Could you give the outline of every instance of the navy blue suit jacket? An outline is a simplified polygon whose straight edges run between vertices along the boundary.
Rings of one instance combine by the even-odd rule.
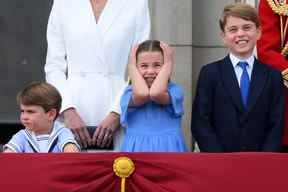
[[[199,146],[201,151],[212,152],[226,152],[249,151],[279,151],[281,146],[284,118],[284,100],[283,85],[281,73],[255,60],[251,77],[249,94],[248,99],[248,107],[245,109],[242,102],[240,88],[231,62],[228,55],[224,59],[205,65],[201,70],[199,77],[195,99],[193,104],[191,128],[193,136],[196,140]]]

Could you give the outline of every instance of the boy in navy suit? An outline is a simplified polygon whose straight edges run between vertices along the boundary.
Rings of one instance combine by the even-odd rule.
[[[229,49],[230,53],[223,59],[204,66],[201,70],[199,77],[195,99],[193,104],[191,129],[201,151],[208,152],[228,152],[251,151],[280,151],[283,126],[284,105],[283,86],[281,73],[259,62],[253,55],[253,50],[257,41],[261,35],[260,23],[256,9],[247,4],[237,3],[225,7],[220,19],[221,37],[225,46]]]

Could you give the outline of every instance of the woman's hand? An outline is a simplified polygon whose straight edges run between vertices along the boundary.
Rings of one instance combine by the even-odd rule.
[[[79,115],[74,108],[69,108],[63,112],[65,126],[68,128],[70,128],[76,137],[77,142],[82,146],[85,148],[89,145],[93,144],[92,143],[92,140],[89,134],[85,124],[81,117]]]
[[[92,139],[93,144],[102,147],[109,147],[113,139],[113,136],[115,132],[120,126],[120,117],[117,113],[113,112],[110,112],[106,117],[97,127]]]

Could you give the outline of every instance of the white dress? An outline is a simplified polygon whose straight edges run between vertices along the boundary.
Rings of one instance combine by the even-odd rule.
[[[149,38],[150,32],[150,18],[147,0],[108,0],[97,23],[95,19],[90,0],[54,0],[54,2],[49,19],[47,30],[47,36],[48,46],[45,70],[47,82],[53,84],[60,92],[63,100],[61,112],[70,107],[74,107],[88,126],[97,126],[112,110],[120,113],[119,100],[118,96],[125,86],[125,72],[130,51],[133,45]]]

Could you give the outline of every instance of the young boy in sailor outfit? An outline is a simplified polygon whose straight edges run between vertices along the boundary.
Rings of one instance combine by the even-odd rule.
[[[60,95],[56,88],[47,83],[33,82],[20,91],[17,96],[17,101],[21,109],[20,120],[25,128],[16,133],[8,143],[4,147],[4,152],[76,152],[80,149],[70,129],[66,128],[61,124],[55,121],[59,113],[61,106],[61,102],[62,100]]]

